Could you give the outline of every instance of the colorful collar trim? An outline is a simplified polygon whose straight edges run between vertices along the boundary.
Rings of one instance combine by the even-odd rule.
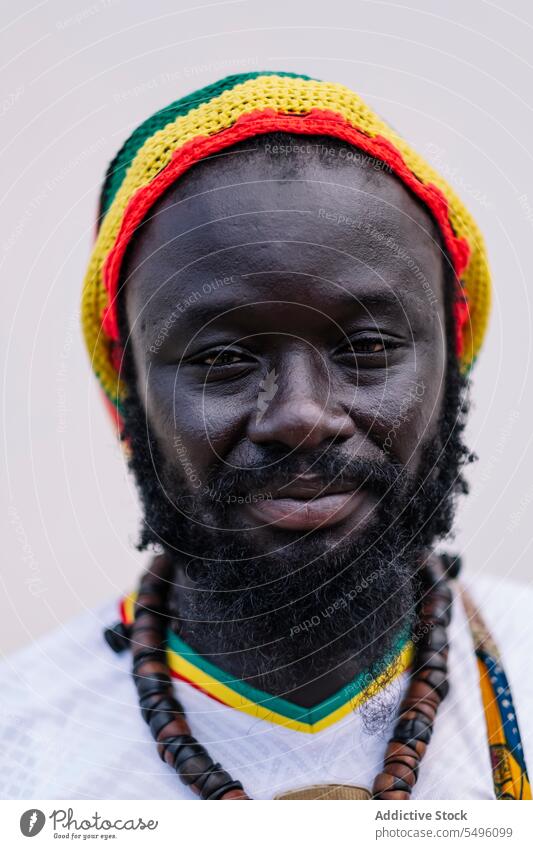
[[[411,666],[414,655],[414,645],[405,635],[399,640],[391,653],[387,668],[383,674],[369,685],[364,672],[359,675],[348,685],[340,689],[337,693],[310,709],[303,708],[282,697],[273,696],[241,680],[228,678],[228,674],[199,654],[169,629],[167,647],[167,661],[173,676],[186,682],[218,702],[254,717],[305,733],[316,733],[334,724],[362,705]],[[135,593],[121,601],[121,614],[124,624],[130,624],[133,620],[133,608]]]

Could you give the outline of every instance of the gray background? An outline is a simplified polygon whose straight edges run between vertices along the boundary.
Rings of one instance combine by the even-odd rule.
[[[469,475],[474,489],[459,511],[455,546],[463,552],[470,573],[489,572],[529,583],[533,526],[533,482],[531,474],[531,244],[533,240],[532,113],[533,68],[531,61],[533,10],[526,0],[500,2],[339,2],[192,2],[157,0],[147,2],[51,0],[47,2],[4,5],[0,55],[4,63],[0,111],[3,172],[0,240],[4,459],[2,522],[2,648],[8,650],[22,645],[81,610],[131,587],[147,558],[133,549],[139,518],[136,496],[90,371],[79,328],[79,302],[82,280],[92,241],[98,188],[107,164],[129,132],[150,113],[185,94],[230,73],[257,69],[292,70],[343,83],[355,89],[444,173],[475,214],[488,243],[494,279],[494,303],[490,331],[475,372],[469,442],[481,459]]]

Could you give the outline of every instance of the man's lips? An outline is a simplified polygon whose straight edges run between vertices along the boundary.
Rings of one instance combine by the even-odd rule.
[[[252,501],[246,505],[247,512],[258,522],[292,530],[309,530],[326,527],[340,523],[350,515],[361,504],[365,497],[365,490],[354,483],[336,484],[328,484],[313,477],[301,476],[294,481],[279,488],[268,499]]]

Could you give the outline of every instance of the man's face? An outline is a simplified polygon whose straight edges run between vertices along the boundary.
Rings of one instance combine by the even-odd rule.
[[[312,140],[300,140],[307,152],[281,153],[255,139],[193,168],[157,204],[130,247],[124,269],[126,313],[137,374],[137,387],[164,466],[158,472],[166,497],[197,529],[228,529],[259,555],[277,552],[308,537],[325,550],[363,533],[371,523],[383,493],[365,470],[372,466],[402,468],[415,477],[426,445],[435,439],[444,389],[446,358],[443,255],[432,218],[395,177],[342,145],[333,145],[326,164],[308,149]]]

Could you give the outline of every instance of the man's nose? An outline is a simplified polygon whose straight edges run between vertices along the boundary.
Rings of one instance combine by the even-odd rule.
[[[257,399],[257,409],[251,415],[248,428],[248,438],[255,443],[281,443],[292,449],[319,447],[324,442],[348,439],[356,433],[356,426],[335,395],[335,388],[326,376],[317,374],[301,357],[299,363],[292,362],[277,375],[270,372],[262,382],[262,388]]]

